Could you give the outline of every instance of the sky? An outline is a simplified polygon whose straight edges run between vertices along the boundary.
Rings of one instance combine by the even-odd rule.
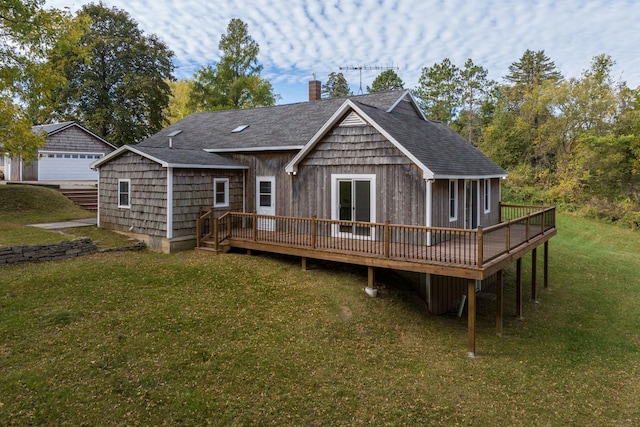
[[[596,55],[607,54],[616,62],[613,71],[615,81],[625,81],[630,88],[640,87],[640,0],[309,0],[103,0],[103,4],[127,11],[145,33],[157,35],[175,54],[175,77],[190,78],[202,66],[216,64],[220,55],[218,44],[231,18],[239,18],[248,25],[249,34],[260,46],[258,61],[264,66],[261,76],[271,82],[281,104],[306,101],[308,97],[308,82],[315,78],[325,83],[330,72],[342,72],[355,95],[366,88],[384,68],[393,68],[409,89],[417,87],[422,70],[448,58],[460,68],[468,58],[490,72],[488,77],[501,83],[511,64],[519,60],[526,50],[544,51],[566,78],[579,77]],[[46,7],[67,8],[73,12],[89,1],[65,0],[46,0]],[[379,68],[374,70],[353,70],[349,67]]]

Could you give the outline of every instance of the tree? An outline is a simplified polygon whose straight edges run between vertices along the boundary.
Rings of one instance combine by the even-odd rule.
[[[185,79],[181,79],[176,81],[169,81],[168,84],[171,90],[171,95],[166,114],[169,120],[169,123],[174,123],[179,120],[194,112],[188,105],[190,95],[191,87],[193,83],[191,80]]]
[[[87,27],[78,38],[77,46],[60,45],[50,56],[52,63],[64,73],[68,83],[57,90],[57,114],[60,119],[81,121],[89,128],[116,145],[134,144],[163,128],[167,124],[166,109],[169,102],[170,88],[167,82],[173,80],[173,54],[164,43],[154,35],[145,35],[128,13],[116,8],[109,8],[99,3],[86,5],[78,12],[77,19],[89,21]]]
[[[398,75],[394,70],[385,70],[378,75],[373,81],[371,87],[367,86],[367,92],[372,93],[393,90],[404,89],[404,83]]]
[[[235,18],[228,23],[227,33],[222,35],[219,45],[222,55],[219,62],[216,66],[203,66],[195,73],[190,92],[189,107],[196,111],[205,111],[231,109],[249,108],[274,105],[279,97],[273,91],[271,83],[267,80],[260,77],[262,66],[258,61],[259,45],[248,33],[248,26],[242,20]]]
[[[43,71],[42,62],[47,48],[52,44],[60,29],[67,22],[65,13],[54,10],[49,11],[42,9],[43,0],[5,0],[0,6],[0,151],[12,156],[20,156],[27,161],[36,157],[38,148],[44,145],[44,137],[33,133],[30,128],[34,124],[31,112],[39,110],[40,105],[44,102],[52,85],[60,82],[51,70]]]
[[[423,67],[419,81],[419,85],[415,91],[425,115],[430,119],[442,121],[446,123],[451,123],[455,117],[461,104],[461,92],[460,69],[456,66],[446,57],[440,64],[436,63],[431,67]]]
[[[342,73],[331,72],[328,76],[327,82],[322,85],[322,98],[334,98],[351,96],[352,94],[346,79]]]
[[[562,75],[556,68],[555,63],[546,56],[543,50],[535,52],[527,49],[519,61],[512,63],[509,67],[509,73],[503,78],[512,83],[517,87],[523,87],[529,90],[535,87],[540,87],[546,81],[558,81],[562,79]]]
[[[461,98],[461,110],[456,122],[460,134],[473,144],[477,146],[481,131],[482,113],[481,109],[485,103],[490,92],[495,83],[488,80],[488,71],[482,67],[475,65],[469,57],[465,63],[463,68],[460,72]]]

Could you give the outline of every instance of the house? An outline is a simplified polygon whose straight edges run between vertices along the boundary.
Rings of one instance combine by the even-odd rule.
[[[0,162],[4,167],[5,180],[10,181],[97,181],[98,173],[90,167],[92,163],[115,150],[115,146],[76,122],[70,122],[33,126],[33,131],[37,133],[44,132],[46,136],[46,145],[38,150],[37,159],[28,162],[18,157],[0,156]]]
[[[229,210],[283,216],[310,217],[444,227],[467,228],[498,223],[500,181],[507,173],[443,123],[429,121],[423,116],[409,91],[392,91],[337,99],[327,99],[279,106],[192,114],[137,145],[124,146],[94,163],[99,172],[99,222],[102,227],[134,233],[147,242],[151,249],[167,252],[194,247],[196,240],[195,215],[200,207],[212,207],[219,215]]]
[[[129,233],[145,241],[152,250],[168,252],[195,247],[205,237],[237,247],[292,254],[307,257],[369,265],[371,286],[372,268],[379,266],[418,273],[418,285],[432,312],[441,313],[459,305],[462,296],[482,286],[482,281],[501,272],[504,266],[546,241],[556,233],[551,210],[533,217],[528,210],[524,218],[499,226],[504,216],[500,202],[500,183],[506,172],[442,122],[425,119],[410,91],[393,91],[332,99],[319,99],[320,81],[311,81],[309,102],[269,107],[192,114],[136,145],[123,146],[92,164],[99,172],[99,226]],[[278,231],[296,240],[279,240]],[[500,226],[491,235],[481,230]],[[469,307],[475,307],[475,299],[469,296]],[[516,224],[524,237],[519,240]],[[456,258],[446,258],[449,250]],[[203,207],[208,213],[200,217]]]

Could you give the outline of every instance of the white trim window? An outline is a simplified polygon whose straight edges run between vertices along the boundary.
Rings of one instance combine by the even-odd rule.
[[[118,179],[118,207],[121,208],[127,208],[127,209],[131,207],[131,184],[130,179]]]
[[[229,178],[214,178],[214,207],[218,208],[221,207],[229,207]]]
[[[484,205],[484,213],[489,213],[491,210],[491,183],[490,179],[484,179],[483,201]]]
[[[457,220],[458,196],[458,180],[453,179],[449,181],[449,218],[450,222]]]

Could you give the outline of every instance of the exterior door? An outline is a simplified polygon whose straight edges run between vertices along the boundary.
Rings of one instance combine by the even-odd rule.
[[[480,204],[479,189],[479,180],[469,180],[465,182],[465,228],[470,229],[474,229],[478,227],[479,221]]]
[[[275,176],[260,176],[256,178],[256,213],[259,215],[266,215],[275,216],[276,209],[275,194]],[[257,224],[257,228],[261,230],[275,231],[275,220],[259,218]]]
[[[345,179],[338,179],[338,219],[344,221],[372,222],[371,180]],[[339,225],[339,232],[364,237],[371,237],[372,231],[370,227],[359,225]]]

